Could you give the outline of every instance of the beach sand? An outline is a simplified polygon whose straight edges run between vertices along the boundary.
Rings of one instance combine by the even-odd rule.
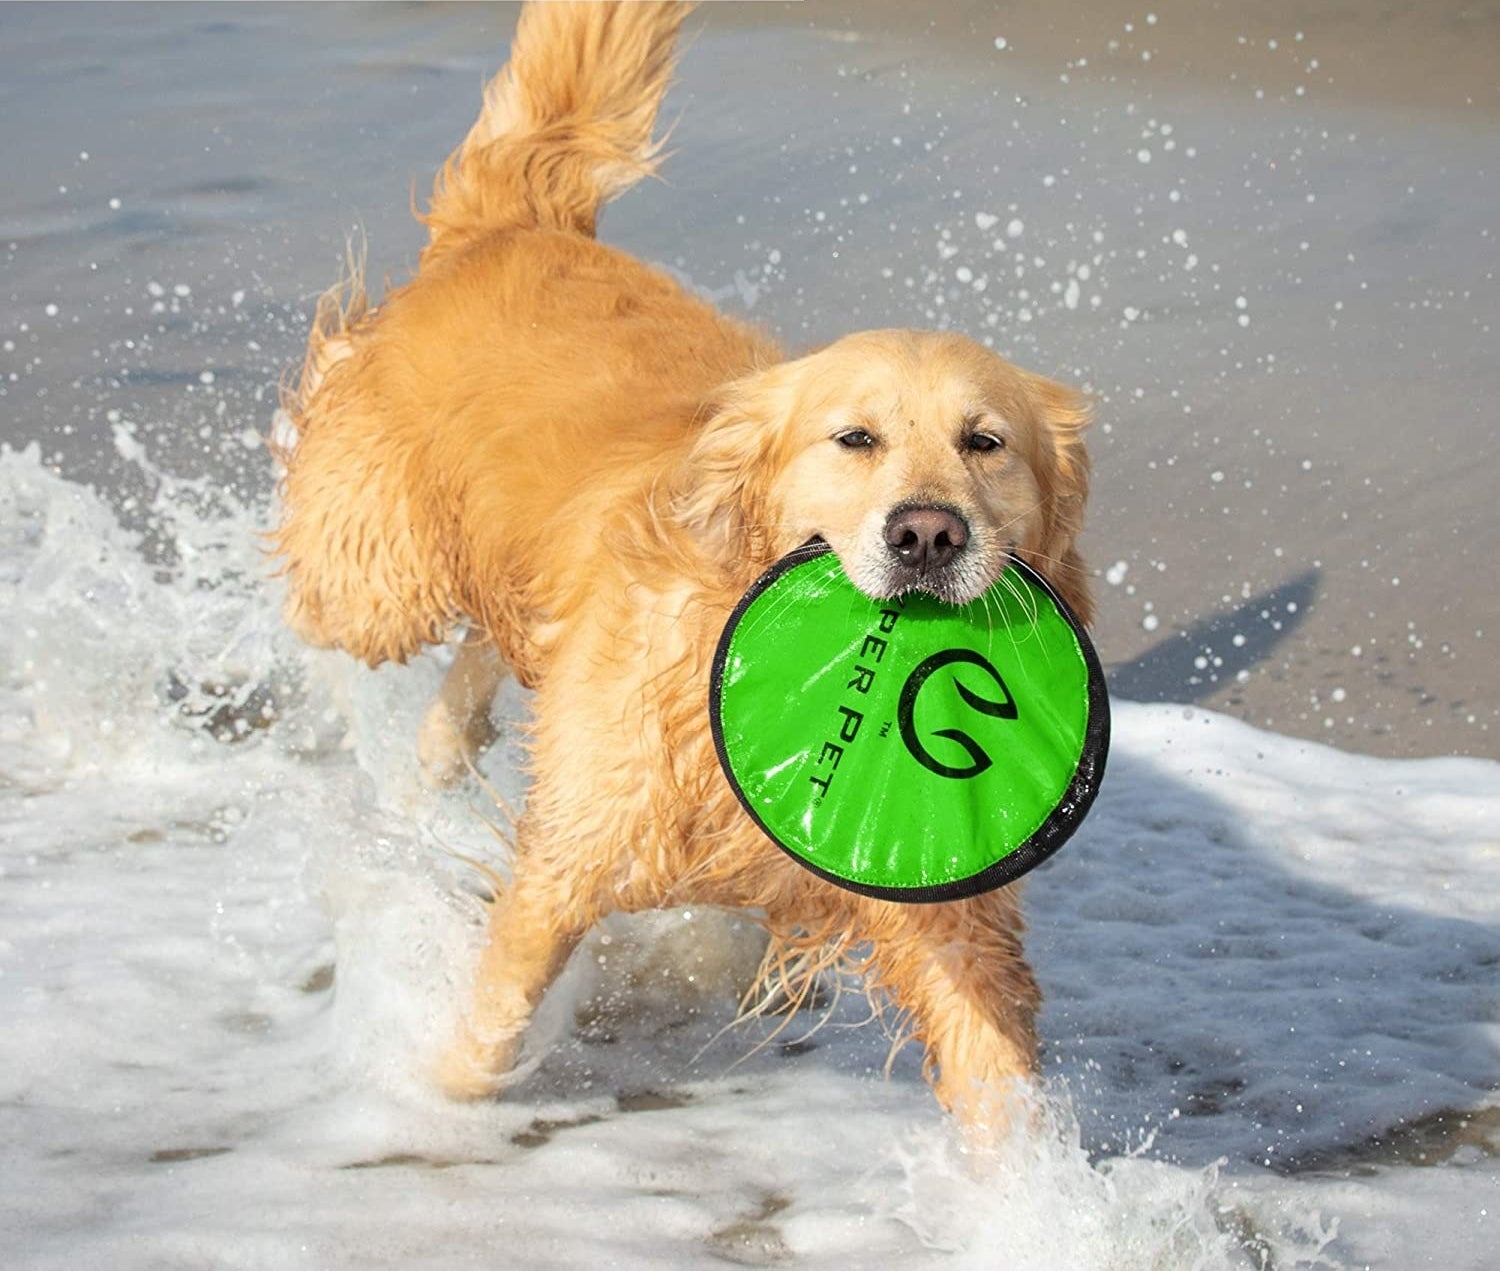
[[[1045,0],[940,0],[925,6],[894,0],[805,0],[801,3],[730,3],[706,7],[706,20],[714,29],[755,29],[772,21],[807,30],[839,31],[940,47],[960,57],[988,56],[997,38],[1031,65],[1055,69],[1085,58],[1095,77],[1139,88],[1173,89],[1191,85],[1221,89],[1239,80],[1279,95],[1315,85],[1321,98],[1385,108],[1495,113],[1500,109],[1495,53],[1500,46],[1500,7],[1485,0],[1180,0],[1084,0],[1062,6]],[[1260,50],[1284,53],[1281,58],[1259,59]]]
[[[1095,492],[1086,549],[1102,580],[1098,643],[1120,696],[1207,705],[1280,732],[1386,755],[1500,754],[1494,428],[1500,373],[1495,330],[1500,192],[1500,10],[1492,4],[965,3],[708,4],[668,108],[678,120],[666,176],[609,210],[602,236],[668,266],[802,349],[861,325],[947,326],[982,337],[1019,363],[1086,385],[1097,397]],[[270,468],[255,436],[267,428],[279,378],[296,362],[312,300],[335,275],[348,233],[364,230],[374,273],[403,278],[421,241],[405,206],[470,120],[482,79],[502,61],[514,10],[458,7],[84,9],[12,6],[0,11],[11,180],[0,191],[0,407],[11,444],[37,440],[60,471],[111,488],[126,520],[147,525],[152,484],[139,458],[263,498]]]
[[[1041,295],[1024,334],[1004,321],[996,345],[1025,363],[1085,377],[1100,397],[1089,555],[1106,577],[1099,636],[1117,693],[1139,699],[1199,702],[1282,732],[1382,755],[1500,754],[1500,680],[1491,651],[1500,620],[1500,518],[1492,507],[1500,359],[1496,207],[1500,205],[1500,5],[1458,3],[1161,3],[934,3],[713,5],[709,25],[755,27],[776,20],[850,44],[850,59],[898,76],[910,97],[943,114],[950,160],[934,173],[933,211],[947,198],[977,211],[976,189],[1025,213],[1025,243],[1044,242]],[[1068,283],[1059,256],[1089,249],[1071,219],[1107,230],[1101,322],[1047,304],[1045,288]],[[937,249],[954,273],[972,260]],[[986,113],[1006,141],[980,136]]]

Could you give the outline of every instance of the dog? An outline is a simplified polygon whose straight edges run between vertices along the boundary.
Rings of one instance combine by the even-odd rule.
[[[466,625],[468,634],[423,724],[417,752],[430,780],[451,781],[487,743],[490,701],[507,673],[533,691],[528,803],[517,825],[512,878],[494,897],[463,1023],[436,1068],[439,1085],[456,1099],[486,1098],[503,1086],[534,1008],[585,933],[606,914],[694,903],[756,913],[783,959],[819,950],[848,955],[908,1019],[940,1101],[970,1128],[997,1122],[999,1101],[1036,1074],[1038,986],[1024,957],[1017,886],[950,903],[904,904],[866,898],[818,879],[770,843],[742,811],[716,761],[706,702],[715,643],[741,594],[777,558],[815,536],[827,541],[854,585],[875,599],[922,591],[954,605],[979,597],[1015,557],[1037,569],[1084,622],[1090,618],[1089,576],[1075,546],[1088,493],[1087,404],[1077,391],[1018,368],[957,333],[864,331],[789,361],[769,335],[724,315],[658,270],[594,239],[598,211],[660,164],[655,118],[673,69],[675,39],[691,4],[537,4],[523,8],[508,63],[487,87],[479,119],[436,177],[417,275],[372,306],[357,273],[319,303],[301,376],[282,402],[295,436],[281,447],[280,518],[272,542],[287,581],[286,620],[303,639],[376,664],[407,659]]]

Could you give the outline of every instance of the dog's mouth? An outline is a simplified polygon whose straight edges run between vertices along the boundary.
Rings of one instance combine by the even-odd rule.
[[[943,603],[958,606],[973,602],[991,587],[1011,561],[1011,554],[1007,551],[996,569],[981,568],[975,559],[937,569],[894,565],[884,562],[874,566],[853,566],[845,559],[845,572],[858,589],[873,600],[888,600],[915,593],[926,594]]]
[[[994,581],[989,571],[979,568],[975,559],[970,557],[936,568],[902,565],[888,566],[881,598],[900,596],[912,593],[925,593],[946,604],[959,605],[970,603],[984,593]]]
[[[993,585],[1013,559],[1016,545],[986,543],[957,509],[941,505],[912,503],[898,506],[887,517],[878,547],[867,543],[854,553],[838,553],[850,580],[871,599],[884,600],[922,592],[945,604],[962,605],[973,602]],[[826,542],[820,534],[813,541]]]

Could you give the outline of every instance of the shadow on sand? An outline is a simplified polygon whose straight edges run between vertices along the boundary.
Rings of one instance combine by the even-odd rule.
[[[1279,647],[1296,633],[1317,601],[1322,574],[1318,568],[1309,568],[1281,585],[1254,596],[1228,612],[1206,617],[1166,637],[1131,661],[1111,666],[1107,676],[1112,694],[1133,701],[1195,703],[1204,701],[1226,683],[1233,683],[1238,674],[1270,659]]]

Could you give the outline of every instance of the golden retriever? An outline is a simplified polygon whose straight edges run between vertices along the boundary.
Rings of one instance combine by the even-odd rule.
[[[405,659],[464,625],[470,634],[424,724],[418,752],[431,780],[451,779],[485,743],[490,700],[507,669],[534,692],[528,803],[516,831],[513,878],[495,899],[464,1023],[439,1065],[440,1084],[455,1097],[484,1097],[502,1085],[534,1008],[585,932],[606,913],[694,903],[757,912],[777,951],[856,951],[870,982],[906,1012],[940,1099],[969,1126],[988,1125],[1007,1089],[1036,1071],[1038,988],[1024,957],[1016,886],[948,904],[902,904],[868,899],[819,880],[766,840],[741,810],[715,759],[706,704],[712,652],[736,600],[772,561],[816,535],[828,541],[855,585],[877,599],[920,589],[953,604],[976,598],[1017,555],[1043,574],[1085,622],[1090,612],[1087,574],[1075,550],[1088,488],[1084,403],[1074,391],[1017,368],[960,335],[892,330],[858,333],[790,362],[767,335],[719,313],[664,274],[593,238],[599,208],[655,168],[660,146],[652,136],[687,4],[537,4],[524,8],[508,64],[488,87],[479,120],[436,178],[418,274],[372,308],[357,275],[320,304],[302,377],[284,404],[296,433],[281,449],[283,517],[274,538],[289,584],[287,620],[303,638],[374,663]]]

